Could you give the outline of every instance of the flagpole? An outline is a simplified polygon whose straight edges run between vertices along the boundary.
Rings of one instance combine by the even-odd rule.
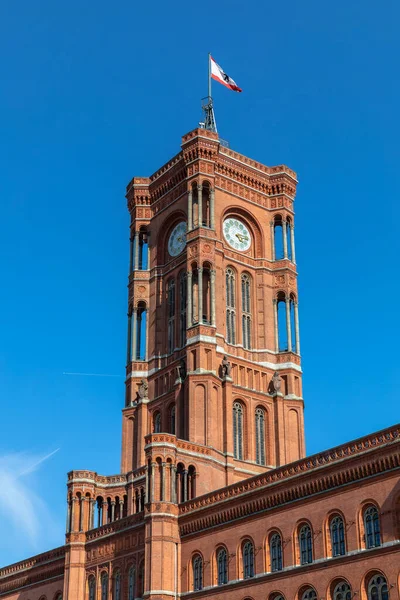
[[[211,99],[211,53],[209,53],[208,56],[208,95]]]

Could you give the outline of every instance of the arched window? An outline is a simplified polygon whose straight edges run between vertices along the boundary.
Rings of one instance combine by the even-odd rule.
[[[388,589],[387,582],[384,576],[377,574],[370,580],[368,587],[368,600],[389,600],[389,594]]]
[[[218,585],[222,585],[228,583],[228,569],[227,552],[225,548],[220,548],[217,553],[217,559],[218,581]]]
[[[242,339],[243,347],[247,349],[251,349],[251,308],[250,285],[250,278],[248,274],[243,274],[241,278],[242,302]]]
[[[187,319],[186,315],[187,307],[187,280],[186,273],[182,272],[179,279],[179,287],[180,295],[179,293],[180,309],[180,314],[179,337],[179,342],[180,348],[184,346],[186,342],[186,335]]]
[[[161,414],[160,412],[156,412],[154,416],[154,425],[153,427],[154,433],[160,433],[161,431]]]
[[[300,559],[300,564],[302,565],[312,563],[313,561],[312,533],[309,525],[303,525],[300,530],[299,535]]]
[[[301,599],[302,600],[316,600],[317,597],[316,594],[315,590],[312,588],[307,588],[303,593]]]
[[[243,545],[243,575],[244,579],[253,578],[255,573],[254,568],[254,547],[252,542],[248,541]]]
[[[138,245],[139,243],[138,250],[138,270],[146,270],[149,268],[148,259],[148,250],[149,244],[148,233],[144,230],[139,231]]]
[[[236,344],[236,316],[235,309],[236,305],[235,298],[235,276],[234,272],[230,267],[226,271],[226,339],[227,343],[232,344]]]
[[[136,573],[135,566],[131,566],[128,573],[128,600],[134,600],[135,598],[136,575]]]
[[[344,581],[340,581],[335,587],[333,592],[333,596],[332,600],[351,600],[352,598],[352,593],[350,585],[346,582]]]
[[[265,450],[265,411],[261,408],[257,408],[255,412],[256,449],[256,463],[260,465],[266,465]]]
[[[104,572],[101,575],[101,600],[108,600],[108,574]]]
[[[339,516],[335,516],[331,521],[330,525],[330,529],[332,552],[332,557],[343,555],[346,553],[345,544],[345,536],[343,519]]]
[[[282,543],[280,534],[276,533],[271,536],[270,542],[270,549],[271,571],[273,572],[282,570],[283,566],[282,559]]]
[[[136,356],[135,360],[143,361],[146,360],[146,348],[147,326],[147,311],[145,303],[139,303],[137,310],[137,329],[136,352]]]
[[[276,260],[282,259],[284,256],[283,232],[283,223],[281,215],[277,215],[274,219],[273,224],[274,233],[273,231],[274,239],[274,254],[273,259]]]
[[[176,408],[174,404],[170,409],[170,433],[174,435],[175,435],[176,431]]]
[[[113,595],[113,600],[121,600],[121,575],[119,571],[118,570],[114,576]]]
[[[62,600],[62,594],[60,593],[56,595],[54,599],[55,600]]]
[[[243,408],[239,401],[233,404],[233,426],[234,456],[236,459],[243,460]]]
[[[193,559],[192,563],[193,569],[193,587],[194,591],[203,589],[203,561],[201,555],[196,555]]]
[[[367,549],[377,547],[381,545],[380,527],[378,509],[374,506],[370,506],[365,510],[364,515],[365,542]]]
[[[168,353],[172,353],[174,351],[175,343],[175,279],[170,279],[167,285],[167,295],[168,317],[168,324],[167,328],[168,336]]]
[[[144,591],[144,561],[143,559],[139,566],[138,575],[138,588],[137,593],[138,591],[138,597],[142,598]]]

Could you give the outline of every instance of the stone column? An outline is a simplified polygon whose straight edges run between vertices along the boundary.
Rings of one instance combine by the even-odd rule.
[[[299,325],[298,304],[298,302],[294,302],[294,311],[295,331],[295,340],[296,348],[295,350],[298,355],[300,355],[300,342]]]
[[[147,232],[147,270],[150,270],[150,234],[151,233]]]
[[[290,353],[292,350],[292,342],[291,329],[290,308],[290,297],[286,296],[285,304],[286,310],[286,316],[287,338],[287,348]]]
[[[132,272],[133,268],[133,262],[134,258],[133,255],[134,241],[132,237],[130,239],[130,244],[129,263],[129,274]]]
[[[149,502],[149,471],[148,464],[146,465],[145,476],[145,503]],[[141,501],[141,497],[139,500],[139,504]]]
[[[70,533],[71,529],[71,505],[69,499],[67,499],[67,507],[66,526],[66,533]]]
[[[202,186],[200,185],[198,185],[198,227],[202,227],[203,222],[203,218],[202,201]]]
[[[89,529],[93,529],[94,528],[95,514],[95,509],[96,503],[95,499],[90,499],[90,510],[89,525]]]
[[[116,503],[115,500],[112,500],[111,503],[111,522],[114,522],[115,520],[115,507]]]
[[[215,284],[216,272],[213,268],[210,272],[210,276],[211,296],[211,326],[215,327],[216,325],[216,299]]]
[[[270,224],[271,245],[271,255],[272,261],[275,261],[276,257],[275,256],[275,232],[274,221],[271,221]]]
[[[212,189],[210,189],[210,227],[211,229],[215,229],[215,191],[212,187]]]
[[[107,501],[103,501],[102,510],[102,525],[103,525],[107,524],[108,516],[108,505]]]
[[[203,268],[199,266],[198,271],[198,323],[203,323]]]
[[[296,264],[295,247],[294,225],[293,223],[292,223],[290,228],[291,242],[291,247],[292,261],[295,265]]]
[[[192,326],[193,322],[193,311],[192,300],[193,292],[192,275],[192,271],[190,270],[187,274],[187,326],[188,328]]]
[[[151,463],[151,502],[154,502],[155,490],[155,469],[156,465],[155,463]]]
[[[140,232],[136,231],[134,237],[135,254],[134,261],[134,270],[138,270],[139,260],[139,233]]]
[[[161,492],[161,501],[165,501],[165,484],[166,468],[166,464],[164,461],[162,464],[162,473]]]
[[[75,530],[75,506],[77,498],[75,497],[73,497],[71,503],[72,501],[71,514],[71,523],[70,532],[74,532]]]
[[[120,499],[119,510],[119,518],[121,519],[123,518],[124,508],[124,499],[122,498]]]
[[[279,352],[279,342],[278,321],[278,303],[277,299],[273,299],[273,304],[274,324],[274,330],[275,348],[276,352]]]
[[[171,465],[171,502],[176,504],[177,500],[176,479],[176,465]]]
[[[137,307],[133,307],[132,309],[132,313],[131,317],[132,321],[131,326],[131,361],[136,361],[137,357]]]
[[[284,259],[288,258],[288,254],[287,235],[287,222],[283,220],[282,221],[282,225],[283,241]]]
[[[84,509],[85,511],[85,498],[83,497],[81,497],[79,503],[80,512],[79,513],[79,529],[80,533],[82,530],[83,532]]]
[[[183,473],[183,493],[184,501],[186,502],[188,498],[188,470],[184,470]]]
[[[192,230],[193,228],[193,194],[192,187],[190,187],[190,189],[188,193],[188,209],[187,228],[188,232]]]

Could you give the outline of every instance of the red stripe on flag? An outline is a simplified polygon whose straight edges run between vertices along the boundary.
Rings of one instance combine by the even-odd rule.
[[[229,84],[224,81],[215,75],[213,73],[211,76],[212,78],[228,88],[234,91],[238,92],[242,92],[242,89],[237,86]]]

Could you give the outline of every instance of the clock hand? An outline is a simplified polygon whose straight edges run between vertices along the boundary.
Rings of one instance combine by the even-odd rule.
[[[236,237],[238,238],[240,242],[243,242],[248,241],[248,237],[245,236],[241,234],[237,233],[236,232]]]

